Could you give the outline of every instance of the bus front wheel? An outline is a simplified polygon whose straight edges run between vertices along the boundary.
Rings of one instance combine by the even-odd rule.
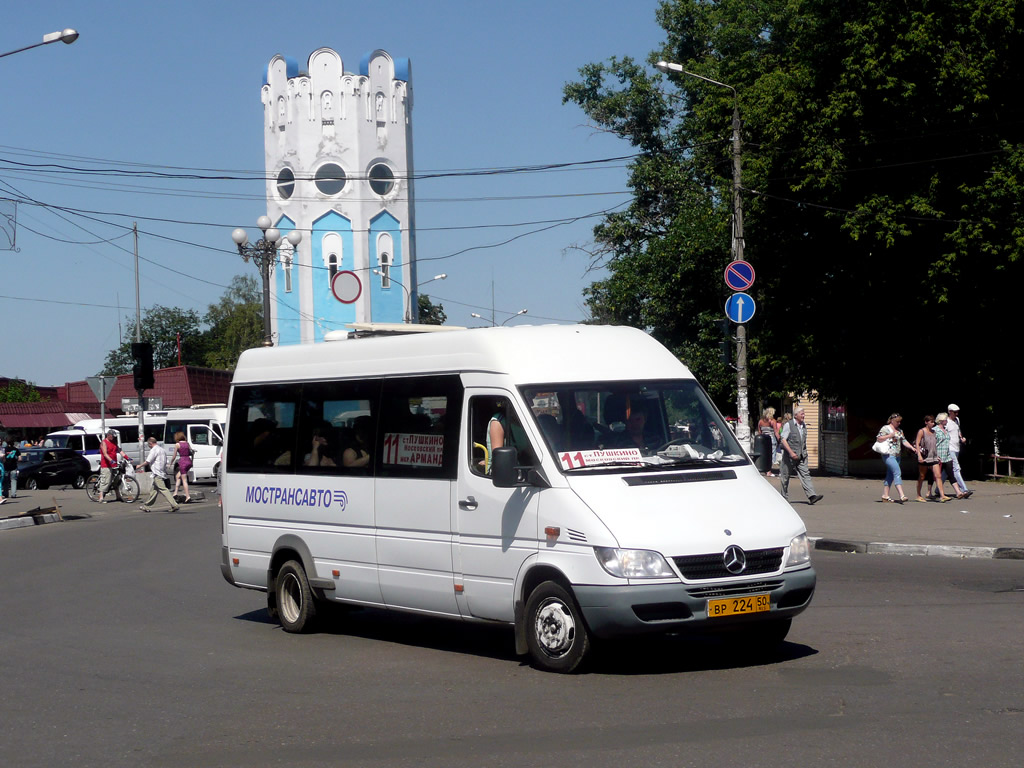
[[[538,585],[527,600],[525,617],[527,645],[534,664],[542,670],[563,673],[573,672],[583,660],[590,648],[590,639],[581,613],[571,592],[551,580]]]

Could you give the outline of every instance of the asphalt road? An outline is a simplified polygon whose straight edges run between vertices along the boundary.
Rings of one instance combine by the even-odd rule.
[[[219,574],[219,519],[215,504],[192,505],[182,514],[142,513],[113,503],[95,517],[4,532],[0,543],[0,766],[273,766],[637,766],[950,765],[1019,766],[1024,751],[1024,562],[815,552],[820,588],[811,609],[798,619],[782,651],[768,658],[731,653],[712,643],[671,639],[608,646],[578,677],[538,673],[514,656],[511,631],[369,611],[338,616],[321,635],[289,636],[265,618],[263,594],[227,586]]]

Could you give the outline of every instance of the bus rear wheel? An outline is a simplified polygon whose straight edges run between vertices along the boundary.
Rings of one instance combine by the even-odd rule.
[[[313,631],[316,617],[316,607],[315,600],[302,564],[292,559],[283,564],[278,572],[274,585],[277,619],[285,630],[292,633],[305,633]]]

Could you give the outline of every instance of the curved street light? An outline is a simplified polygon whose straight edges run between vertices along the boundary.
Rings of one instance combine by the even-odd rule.
[[[500,326],[503,326],[510,321],[516,317],[526,314],[528,311],[528,309],[524,308],[513,314],[508,318],[501,323]]]
[[[0,58],[4,57],[45,45],[57,42],[63,42],[69,45],[79,38],[79,34],[75,29],[68,28],[63,30],[44,35],[41,42],[36,43],[4,53],[0,53]]]
[[[263,215],[258,218],[257,225],[264,235],[254,244],[250,244],[246,230],[238,227],[232,231],[232,237],[244,261],[253,261],[261,275],[263,286],[263,304],[264,346],[273,346],[270,307],[270,272],[276,262],[279,245],[282,236],[280,230],[271,226],[272,222],[269,216]],[[293,229],[285,239],[296,249],[302,239],[302,232]]]
[[[442,273],[435,276],[425,281],[418,284],[417,287],[418,288],[431,282],[439,280],[444,280],[448,277],[446,273]]]
[[[491,323],[491,327],[498,327],[503,326],[514,318],[528,313],[528,309],[524,308],[512,314],[501,323],[496,325],[492,319]],[[473,312],[470,316],[477,319],[485,319],[481,314]]]

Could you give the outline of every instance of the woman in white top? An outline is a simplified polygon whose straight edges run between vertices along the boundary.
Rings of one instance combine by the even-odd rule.
[[[903,504],[907,499],[903,491],[899,460],[900,452],[903,447],[915,452],[920,461],[920,451],[906,439],[900,428],[902,417],[899,413],[893,413],[877,435],[876,442],[885,444],[887,450],[883,455],[886,466],[886,475],[883,487],[882,502],[889,502],[894,501]],[[894,483],[899,493],[899,499],[892,499],[889,494],[890,488]]]

